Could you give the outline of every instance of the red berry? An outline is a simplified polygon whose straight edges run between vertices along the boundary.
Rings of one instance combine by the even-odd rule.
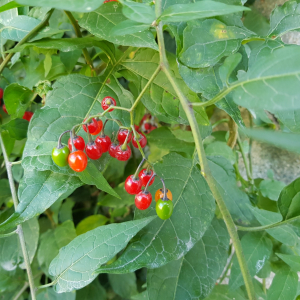
[[[4,92],[2,88],[0,88],[0,99],[2,99],[3,98],[3,94]]]
[[[106,0],[102,3],[114,2],[118,2],[118,0]]]
[[[83,128],[86,133],[87,131],[87,127],[90,134],[91,134],[97,131],[98,127],[98,123],[96,119],[95,118],[91,118],[93,119],[86,125],[83,125]],[[85,120],[84,121],[85,123]]]
[[[118,145],[116,148],[115,157],[116,158],[121,161],[126,161],[130,158],[131,154],[131,150],[129,146],[127,144],[127,148],[126,150],[122,150],[122,145]]]
[[[139,178],[135,178],[133,177],[135,176],[132,175],[128,176],[125,182],[125,186],[124,184],[125,189],[128,193],[132,195],[137,194],[141,191],[142,183],[140,179]]]
[[[153,171],[151,170],[147,171],[147,169],[142,169],[139,173],[139,177],[141,181],[143,186],[146,186],[148,182],[152,176],[153,175]],[[155,179],[155,178],[154,176],[149,184],[150,187],[153,183]]]
[[[100,158],[102,154],[102,149],[100,145],[95,143],[96,142],[91,142],[86,145],[85,151],[87,155],[90,159],[96,160]]]
[[[103,127],[103,123],[102,120],[97,120],[98,126],[97,130],[93,133],[90,134],[94,135],[98,135],[101,131]]]
[[[3,104],[2,108],[5,113],[8,114],[5,104]]]
[[[147,139],[145,135],[143,133],[139,133],[140,136],[138,140],[140,144],[140,145],[143,149],[145,147],[147,143]],[[133,137],[132,142],[133,146],[136,148],[138,148],[138,145],[136,141],[135,137]]]
[[[141,191],[135,197],[135,204],[138,209],[143,210],[148,209],[151,204],[152,200],[152,196],[150,192],[146,191],[147,192]]]
[[[83,151],[85,147],[85,143],[84,139],[80,136],[75,135],[74,139],[73,137],[73,141],[74,147],[78,150],[79,150]],[[68,146],[70,150],[71,152],[72,150],[71,138],[69,138],[68,142]]]
[[[116,100],[113,98],[109,96],[105,97],[104,97],[102,101],[101,105],[103,109],[103,110],[107,110],[108,108],[112,106],[116,106]],[[114,110],[114,109],[113,108],[108,111],[111,112]]]
[[[142,126],[142,125],[145,121],[150,119],[151,118],[151,114],[150,113],[146,113],[143,117],[141,121],[140,122],[140,126]]]
[[[88,161],[86,154],[82,151],[78,150],[79,151],[72,152],[68,157],[68,161],[69,165],[73,170],[77,172],[81,172],[84,171],[87,165]]]
[[[111,146],[111,140],[109,136],[105,135],[103,136],[99,136],[96,138],[95,143],[101,146],[103,153],[107,152],[109,149],[110,144]]]
[[[117,148],[119,145],[115,143],[111,143],[108,150],[111,157],[116,158],[116,154]]]
[[[128,130],[126,129],[120,129],[118,133],[118,137],[117,137],[120,144],[123,144],[125,141],[128,134]],[[129,139],[128,137],[127,143],[129,143],[131,141],[132,137],[132,132],[129,133]]]
[[[33,114],[32,112],[26,111],[23,116],[23,120],[24,119],[30,122],[31,118],[32,118]]]
[[[146,131],[150,130],[152,125],[151,124],[150,122],[145,122],[144,125],[144,127]]]
[[[139,132],[140,132],[140,127],[138,125],[134,125],[136,131]]]
[[[152,131],[158,128],[156,127],[158,126],[152,125],[150,129],[150,131]]]

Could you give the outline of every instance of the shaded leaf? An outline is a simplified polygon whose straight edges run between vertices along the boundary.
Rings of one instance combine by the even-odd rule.
[[[29,122],[27,120],[21,119],[14,119],[3,125],[1,127],[2,130],[7,130],[11,138],[18,140],[21,140],[27,137],[27,130]]]
[[[233,291],[228,288],[228,285],[216,285],[212,293],[205,299],[208,300],[217,300],[215,299],[222,300],[233,300],[231,299],[238,300],[247,300],[247,299],[244,294],[240,289]]]
[[[106,299],[106,290],[102,287],[98,281],[97,279],[90,284],[83,288],[77,291],[76,292],[76,300],[102,300]]]
[[[131,299],[131,296],[137,294],[137,290],[136,275],[133,271],[133,273],[121,274],[108,274],[108,277],[111,285],[115,293],[120,296],[124,299]]]
[[[55,276],[55,290],[60,293],[82,288],[92,282],[97,275],[94,273],[95,269],[108,261],[124,248],[132,237],[136,235],[137,232],[152,221],[155,217],[144,218],[144,219],[103,226],[97,228],[79,236],[62,249],[60,251],[58,255],[51,263],[49,270],[50,275]]]
[[[11,193],[8,179],[0,179],[0,192],[1,190],[0,199],[0,206],[8,200],[11,199]]]
[[[227,261],[229,244],[229,237],[224,222],[220,220],[214,219],[211,225],[205,233],[201,240],[197,242],[191,250],[184,256],[178,260],[175,260],[159,268],[148,270],[147,275],[147,286],[149,298],[158,300],[171,299],[203,299],[208,296],[214,287],[217,280],[223,271]]]
[[[1,5],[0,9],[0,13],[4,12],[5,11],[10,10],[14,8],[22,7],[24,5],[21,5],[14,1],[9,1],[9,2],[3,5]]]
[[[92,215],[80,221],[78,225],[76,227],[76,231],[77,235],[79,235],[85,233],[98,227],[104,225],[108,222],[109,219],[103,215]]]
[[[231,164],[234,164],[236,160],[236,156],[232,149],[224,142],[217,141],[210,143],[205,149],[205,153],[209,156],[219,156],[223,157],[229,161],[230,161]]]
[[[172,216],[167,220],[156,219],[142,230],[129,245],[116,262],[100,268],[96,272],[105,273],[125,273],[132,272],[143,267],[154,268],[164,265],[168,262],[178,259],[188,252],[203,235],[209,226],[214,214],[215,207],[215,203],[206,182],[202,176],[199,169],[191,159],[187,159],[175,153],[171,153],[163,157],[163,162],[155,164],[155,172],[164,179],[166,186],[172,189],[174,208]],[[142,211],[136,209],[135,214],[135,219],[141,219],[147,216],[156,215],[154,200],[151,205],[147,210]],[[161,188],[161,182],[157,179],[149,189],[150,192],[154,194],[157,189]]]
[[[43,290],[42,291],[42,292],[37,295],[36,298],[38,300],[43,300],[47,299],[52,300],[75,300],[76,294],[75,292],[60,294],[56,293],[53,288],[48,288]]]
[[[284,262],[290,266],[293,271],[299,272],[300,270],[300,257],[295,255],[289,255],[280,253],[276,253],[277,256],[281,258]]]

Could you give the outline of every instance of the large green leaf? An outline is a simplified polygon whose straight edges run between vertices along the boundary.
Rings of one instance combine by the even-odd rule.
[[[186,254],[203,235],[209,226],[214,214],[215,208],[215,203],[207,184],[194,161],[185,158],[175,153],[171,153],[163,157],[163,162],[155,164],[155,172],[164,179],[167,188],[171,189],[173,196],[174,210],[170,219],[166,220],[157,219],[147,226],[136,236],[134,240],[126,249],[117,261],[109,265],[100,268],[97,271],[101,273],[123,273],[132,272],[140,268],[145,267],[152,269],[163,265]],[[135,219],[141,219],[147,216],[156,215],[154,200],[151,205],[146,211],[136,210],[135,215]],[[155,191],[163,186],[157,178],[149,190],[154,195]]]
[[[237,52],[241,45],[242,40],[252,35],[252,34],[248,29],[234,26],[228,26],[223,22],[213,19],[210,19],[202,21],[197,21],[189,22],[183,33],[183,48],[179,55],[180,61],[185,65],[192,68],[203,68],[215,65],[222,57],[227,56],[235,52]]]
[[[186,255],[159,268],[148,270],[147,275],[147,287],[149,298],[158,300],[173,299],[181,300],[198,299],[203,299],[208,296],[222,272],[227,262],[229,243],[229,236],[223,221],[214,219],[211,225],[205,233],[201,240],[197,242],[194,246]]]
[[[50,4],[49,1],[45,0],[17,0],[18,3],[31,6],[51,7],[62,10],[65,10],[81,12],[89,12],[94,10],[100,6],[103,2],[103,0],[51,0]]]
[[[15,17],[4,24],[5,26],[6,27],[2,28],[1,34],[2,38],[7,39],[14,41],[19,41],[23,38],[35,27],[42,22],[39,20],[31,17],[25,16],[17,16]],[[35,36],[31,40],[36,40],[52,36],[58,33],[64,32],[64,30],[59,30],[48,27],[47,27],[42,30]]]
[[[278,207],[282,215],[284,220],[292,218],[300,215],[299,199],[300,195],[300,178],[298,178],[295,180],[283,189],[279,197],[278,202]]]
[[[270,54],[266,55],[260,55],[258,59],[251,65],[246,73],[241,74],[238,81],[231,86],[228,91],[234,90],[233,94],[233,98],[236,103],[249,109],[265,110],[273,112],[296,109],[300,108],[299,94],[297,87],[299,85],[300,63],[300,48],[297,46],[291,45],[275,50]]]
[[[27,120],[21,119],[14,119],[5,124],[1,126],[0,125],[1,130],[4,130],[9,132],[10,138],[18,140],[21,140],[27,137],[27,132],[28,124],[29,124]]]
[[[7,3],[3,5],[3,0],[1,3],[0,9],[0,13],[4,12],[5,11],[20,7],[24,6],[22,5],[21,5],[14,1],[10,1]]]
[[[180,22],[203,18],[207,18],[215,16],[219,16],[223,15],[230,14],[237,12],[249,10],[250,9],[242,6],[237,6],[227,5],[223,3],[211,1],[204,1],[199,2],[187,4],[175,4],[165,9],[159,19],[166,22]]]
[[[13,83],[6,87],[6,88],[3,95],[6,108],[8,112],[11,117],[16,118],[22,118],[29,104],[32,99],[34,94],[33,91],[16,83]]]
[[[154,39],[153,35],[149,30],[132,34],[128,34],[123,36],[114,36],[110,34],[110,32],[114,26],[127,19],[122,12],[122,5],[116,2],[112,2],[101,6],[100,8],[94,11],[84,15],[82,19],[79,20],[79,25],[87,30],[95,36],[113,43],[119,45],[139,47],[147,47],[155,49],[158,49],[157,45]]]
[[[298,240],[298,238],[296,234],[293,230],[289,225],[283,225],[285,226],[280,226],[276,228],[268,229],[267,228],[266,232],[279,241],[289,246],[295,246]],[[254,215],[259,222],[262,226],[273,224],[282,221],[282,216],[278,213],[258,209],[253,207],[252,211]]]
[[[155,217],[153,216],[148,218],[116,224],[113,224],[99,227],[79,236],[59,251],[59,253],[51,263],[49,270],[50,275],[54,276],[55,290],[58,292],[66,292],[81,288],[87,285],[98,275],[94,273],[95,269],[108,261],[124,248],[132,237],[136,235],[138,231],[151,222]]]
[[[21,181],[18,191],[20,202],[15,212],[4,222],[0,226],[0,231],[13,227],[42,213],[58,199],[64,199],[71,194],[74,190],[82,185],[82,183],[76,176],[70,176],[52,172],[53,171],[39,171],[33,170],[29,171],[25,170],[24,176]]]
[[[294,270],[293,272],[290,268],[284,267],[279,269],[279,270],[276,274],[268,291],[267,296],[268,296],[268,300],[278,300],[293,299],[295,298],[297,294],[298,279],[298,275]]]
[[[52,300],[75,300],[76,294],[75,292],[60,294],[56,293],[53,288],[47,288],[37,295],[36,299],[39,300],[43,300],[47,299]]]
[[[0,192],[1,190],[0,199],[0,207],[4,203],[11,198],[11,193],[8,179],[0,179]]]
[[[242,290],[240,289],[233,291],[228,288],[228,285],[216,285],[212,293],[205,299],[208,300],[247,300]]]
[[[284,262],[290,266],[293,271],[299,272],[300,270],[300,257],[295,255],[290,255],[278,253],[276,253],[277,256],[281,258]]]
[[[73,222],[69,221],[68,220],[54,229],[50,229],[41,235],[39,248],[37,254],[37,258],[40,266],[45,273],[49,275],[48,273],[48,269],[52,260],[58,255],[59,249],[65,246],[69,243],[76,237],[76,233]]]
[[[272,243],[270,239],[266,237],[266,233],[256,232],[250,232],[243,236],[241,242],[243,250],[249,271],[249,272],[252,277],[258,273],[263,267],[269,258],[271,254],[272,250]],[[233,260],[233,264],[231,269],[231,273],[229,285],[233,290],[243,285],[243,279],[241,271],[238,262],[236,255]]]
[[[98,280],[93,281],[93,282],[82,289],[76,291],[76,300],[105,300],[106,298],[106,291],[100,284]]]
[[[16,269],[12,271],[8,271],[0,267],[0,290],[1,296],[4,300],[3,293],[6,292],[15,291],[21,289],[20,284],[22,287],[24,283],[26,279],[25,280],[25,275],[24,271],[19,268],[16,268]]]
[[[177,123],[188,124],[187,118],[178,98],[176,93],[164,73],[160,72],[150,86],[142,98],[142,102],[151,113],[167,123]],[[142,90],[157,68],[159,64],[159,53],[150,49],[140,49],[135,55],[133,59],[127,59],[121,65],[128,70],[120,71],[124,77],[135,84],[138,91]],[[196,93],[192,92],[184,82],[178,72],[177,65],[175,57],[170,55],[169,60],[173,73],[173,75],[176,79],[182,90],[190,102],[201,102]],[[207,115],[203,109],[199,110],[195,110],[195,115],[199,124],[208,125]]]
[[[131,299],[131,296],[137,294],[137,290],[136,275],[133,271],[133,273],[121,274],[108,274],[109,281],[115,293],[124,299]]]
[[[255,220],[253,215],[248,205],[250,205],[250,201],[246,193],[242,192],[238,187],[236,183],[236,177],[235,172],[233,167],[229,161],[222,157],[209,157],[209,165],[213,176],[217,183],[218,188],[221,193],[226,204],[231,214],[234,221],[239,224],[248,225],[252,224]]]
[[[0,239],[0,251],[1,255],[0,258],[0,267],[8,271],[11,271],[17,268],[18,264],[21,268],[25,268],[25,265],[22,251],[21,246],[19,242],[19,238],[17,234]],[[38,242],[39,236],[39,225],[37,219],[33,218],[23,224],[23,229],[27,251],[29,257],[31,263],[37,249]]]
[[[146,24],[138,22],[131,20],[126,20],[119,23],[115,26],[114,26],[110,32],[112,36],[122,36],[135,33],[141,32],[146,30],[149,29],[150,26]]]
[[[293,0],[292,1],[288,1],[281,6],[277,6],[273,11],[270,18],[270,29],[268,35],[269,36],[280,36],[289,31],[298,30],[300,29],[300,4],[296,3],[298,2]]]

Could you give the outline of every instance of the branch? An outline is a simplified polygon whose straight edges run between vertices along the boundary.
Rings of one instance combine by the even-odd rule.
[[[0,238],[3,238],[11,236],[18,233],[17,230],[17,229],[9,233],[4,234],[0,234]]]
[[[161,21],[157,27],[157,33],[159,49],[160,53],[161,65],[162,68],[178,96],[190,124],[195,142],[200,164],[202,172],[209,186],[221,212],[233,243],[244,280],[249,299],[254,300],[256,299],[253,283],[248,269],[246,260],[244,256],[240,240],[235,225],[217,186],[209,168],[207,158],[206,158],[199,128],[191,105],[179,87],[173,74],[171,73],[166,55],[165,47],[164,43],[162,26],[163,26]],[[155,5],[156,16],[159,17],[162,11],[161,6],[161,0],[156,0]],[[221,101],[223,97],[219,96]]]
[[[25,262],[31,294],[31,296],[32,300],[36,300],[35,294],[35,290],[34,281],[30,264],[30,262],[26,246],[22,225],[18,225],[17,227],[17,231],[19,238],[22,252],[24,259],[24,264]],[[3,155],[6,166],[9,183],[13,201],[15,210],[17,209],[18,203],[17,195],[12,173],[11,163],[9,161],[5,147],[3,141],[1,133],[0,134],[0,141]]]
[[[20,46],[36,35],[48,22],[54,10],[55,9],[51,9],[45,16],[44,20],[30,31],[15,47],[19,47]],[[3,70],[10,60],[14,54],[15,53],[9,53],[5,58],[3,62],[1,63],[0,68],[0,74],[1,74]]]

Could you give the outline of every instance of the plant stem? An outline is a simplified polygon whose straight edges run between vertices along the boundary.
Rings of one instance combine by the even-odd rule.
[[[249,169],[251,176],[252,179],[253,177],[253,169],[251,153],[252,149],[252,142],[253,142],[252,138],[249,138],[249,150],[248,157],[249,165]],[[252,116],[249,110],[248,112],[250,124],[250,128],[253,128],[253,121]]]
[[[244,151],[240,137],[238,135],[237,140],[237,141],[240,151],[241,152],[245,167],[247,176],[249,181],[250,181],[253,186],[254,184],[254,182],[250,172],[249,166],[246,155]]]
[[[14,300],[20,299],[19,298],[28,287],[29,286],[28,282],[25,282],[22,288],[21,289],[16,295],[13,299]]]
[[[17,227],[17,231],[19,238],[22,252],[27,271],[28,279],[30,287],[31,295],[32,300],[36,300],[35,294],[35,290],[34,281],[30,264],[30,262],[26,246],[22,225],[18,225]],[[12,173],[12,167],[9,161],[5,147],[3,141],[1,133],[0,134],[0,141],[3,155],[6,166],[9,183],[13,201],[15,210],[17,209],[18,203],[17,195]]]
[[[219,120],[213,124],[212,125],[212,129],[213,129],[219,125],[220,124],[227,122],[229,122],[229,119],[226,118],[224,119]]]
[[[209,168],[207,159],[205,155],[204,149],[200,132],[192,107],[179,87],[175,79],[175,77],[170,71],[165,49],[162,26],[164,25],[160,22],[157,27],[157,35],[162,69],[172,85],[178,97],[185,112],[192,130],[193,135],[195,142],[202,173],[206,179],[207,182],[218,205],[223,217],[234,246],[245,284],[249,299],[250,300],[256,299],[253,283],[248,269],[246,260],[243,253],[242,247],[235,225],[214,179]],[[156,16],[159,17],[161,13],[161,0],[156,0],[155,5]]]
[[[75,31],[76,36],[80,38],[82,37],[82,32],[81,34],[80,28],[76,20],[70,11],[64,11],[67,16],[69,19]],[[82,51],[85,58],[86,62],[90,67],[93,75],[96,75],[92,60],[88,52],[87,48],[83,48]]]
[[[26,42],[31,38],[37,34],[47,23],[51,16],[54,10],[55,9],[51,9],[45,16],[45,17],[42,22],[35,27],[14,47],[16,47],[20,46]],[[3,62],[1,63],[0,68],[0,74],[1,74],[3,70],[10,60],[14,54],[15,53],[9,53],[5,58]]]
[[[3,238],[11,236],[18,233],[17,230],[15,230],[9,233],[4,234],[0,234],[0,238]]]
[[[231,117],[228,124],[229,130],[229,138],[227,142],[227,144],[232,150],[236,144],[238,136],[238,127],[237,125]]]

